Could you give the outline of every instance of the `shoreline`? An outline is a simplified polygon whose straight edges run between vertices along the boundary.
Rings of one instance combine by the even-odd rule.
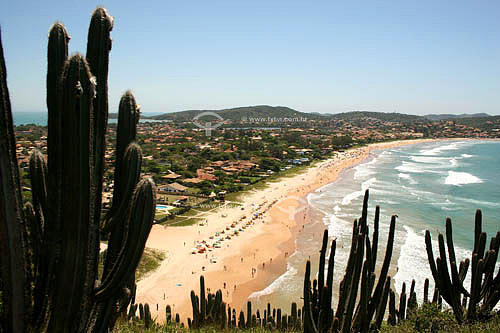
[[[193,315],[189,294],[192,289],[199,295],[199,276],[204,275],[206,288],[213,292],[219,289],[223,290],[223,300],[233,308],[245,310],[247,300],[252,293],[262,291],[287,271],[287,257],[295,252],[295,240],[306,224],[311,224],[306,196],[311,192],[336,180],[341,172],[360,163],[372,155],[371,151],[389,149],[406,145],[438,141],[434,139],[418,139],[378,143],[337,153],[335,157],[317,163],[298,174],[266,184],[266,188],[245,195],[242,208],[238,207],[216,209],[205,216],[207,222],[205,226],[167,227],[156,225],[152,229],[146,246],[165,251],[168,255],[159,268],[137,283],[136,303],[149,303],[153,317],[158,321],[163,322],[165,318],[165,307],[168,303],[175,313],[179,313],[183,322]],[[223,242],[220,248],[214,248],[204,254],[191,254],[192,247],[201,240],[210,241],[210,237],[225,229],[235,221],[240,221],[237,228],[243,225],[248,226],[232,239]]]

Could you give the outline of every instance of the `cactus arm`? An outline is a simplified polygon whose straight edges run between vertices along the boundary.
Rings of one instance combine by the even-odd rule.
[[[368,292],[369,276],[370,275],[369,268],[371,267],[371,263],[366,258],[363,265],[361,280],[361,291],[358,305],[355,314],[353,321],[352,328],[356,331],[363,332],[367,331],[367,326],[368,321],[367,316],[368,297],[369,298]]]
[[[373,266],[371,270],[372,272],[375,271],[375,267],[377,258],[378,245],[379,227],[380,208],[381,207],[377,205],[375,211],[374,224],[374,228],[372,238],[372,262]]]
[[[341,325],[343,320],[346,302],[347,301],[350,289],[350,284],[351,276],[354,269],[354,263],[356,250],[359,231],[357,220],[355,220],[353,226],[353,234],[351,242],[351,247],[345,271],[344,277],[340,284],[339,298],[336,311],[335,316],[339,321],[339,325]]]
[[[94,281],[86,281],[88,272],[88,262],[97,259],[97,253],[93,258],[89,257],[88,249],[89,239],[93,237],[90,233],[95,232],[89,222],[93,212],[93,208],[90,199],[93,166],[89,164],[92,157],[90,157],[91,147],[89,141],[92,125],[92,101],[94,97],[95,88],[92,75],[84,58],[77,53],[65,64],[64,73],[60,82],[62,95],[60,107],[65,110],[62,121],[62,135],[65,139],[62,146],[64,159],[62,171],[62,186],[60,190],[64,199],[64,204],[62,208],[61,240],[61,256],[59,265],[65,269],[56,270],[56,282],[58,287],[55,293],[54,305],[55,309],[49,324],[49,329],[59,330],[79,324],[78,318],[84,317],[79,313],[81,304],[86,301],[84,295],[89,294]]]
[[[365,239],[366,257],[367,262],[368,266],[368,272],[370,273],[374,272],[371,270],[373,266],[374,267],[372,260],[373,259],[372,248],[370,240],[367,232]]]
[[[403,282],[401,295],[400,296],[399,309],[397,313],[398,321],[398,323],[406,319],[406,286],[405,282]]]
[[[131,193],[130,185],[130,181],[133,175],[123,169],[127,163],[124,160],[129,144],[135,141],[136,137],[136,126],[139,115],[139,110],[132,91],[128,91],[120,98],[115,155],[114,184],[113,199],[113,203],[111,208],[105,218],[104,227],[104,232],[108,232],[115,227],[117,223],[122,223],[122,217],[119,215],[123,208],[128,207]],[[140,170],[140,165],[138,170],[136,170],[136,175]]]
[[[396,321],[397,315],[396,316],[395,298],[395,294],[392,289],[389,292],[389,314],[388,321],[391,326],[395,326],[396,325]]]
[[[247,303],[247,315],[246,328],[248,328],[252,327],[252,304],[249,300]]]
[[[462,283],[463,283],[464,280],[468,271],[470,261],[467,257],[465,260],[461,261],[459,268],[459,278]]]
[[[120,253],[118,261],[108,276],[103,281],[101,286],[96,289],[95,294],[96,300],[101,301],[115,294],[127,282],[127,277],[134,273],[144,250],[147,238],[151,229],[155,211],[156,192],[154,184],[151,179],[143,179],[138,183],[132,199],[132,204],[128,221],[129,225],[125,243]]]
[[[360,228],[361,232],[367,235],[368,235],[367,226],[367,218],[369,194],[369,190],[367,189],[365,192],[363,200],[362,211],[362,215],[360,219],[359,220]]]
[[[320,305],[318,320],[318,328],[319,332],[329,332],[332,325],[332,321],[333,317],[331,306],[328,302],[329,299],[328,294],[328,287],[324,285],[321,290],[321,294],[322,294],[321,298],[322,302]]]
[[[304,326],[304,332],[307,333],[314,332],[318,332],[315,324],[313,320],[313,316],[311,306],[311,285],[310,278],[311,264],[308,260],[306,264],[306,269],[304,279],[303,297],[304,299],[304,314],[303,312],[304,320],[303,318]]]
[[[426,253],[427,251],[428,260],[430,267],[432,275],[437,286],[438,282],[437,268],[436,266],[434,257],[433,253],[431,236],[429,230],[426,230],[425,235]]]
[[[333,284],[334,268],[335,257],[336,247],[336,239],[334,239],[331,246],[330,250],[330,254],[329,258],[327,276],[327,282],[328,294],[327,292],[329,306],[331,307],[332,301]]]
[[[29,165],[30,173],[30,178],[32,190],[32,195],[34,210],[41,223],[43,215],[44,219],[47,215],[47,168],[44,157],[39,151],[35,149],[32,153],[30,157]]]
[[[97,86],[95,99],[93,105],[94,127],[93,148],[94,164],[96,171],[94,183],[95,189],[95,194],[92,199],[96,208],[93,217],[95,225],[99,225],[102,196],[101,197],[104,166],[104,156],[106,145],[105,137],[107,128],[108,112],[108,86],[107,82],[109,62],[109,53],[111,49],[111,42],[110,33],[113,27],[113,19],[104,8],[98,7],[92,14],[90,26],[89,26],[86,57],[90,68],[96,79]]]
[[[389,269],[390,264],[391,262],[393,249],[395,232],[396,218],[395,214],[391,218],[389,233],[387,242],[385,255],[383,263],[375,290],[370,301],[368,308],[368,317],[371,321],[375,312],[378,303],[382,294],[385,282]]]
[[[0,209],[0,253],[1,275],[4,285],[2,322],[6,331],[23,331],[27,324],[26,315],[29,305],[26,280],[27,264],[25,255],[27,250],[23,242],[24,222],[21,191],[15,145],[15,141],[10,100],[7,84],[7,75],[2,43],[0,35],[0,157],[0,195],[2,199]]]
[[[200,277],[200,325],[204,325],[207,313],[207,300],[205,294],[205,288],[204,277],[202,274]]]
[[[127,146],[133,141],[135,141],[136,135],[136,126],[139,116],[139,109],[132,91],[126,91],[120,99],[117,131],[116,145],[115,156],[116,154],[115,163],[115,188],[119,191],[114,191],[113,196],[113,202],[119,202],[121,198],[121,185],[120,181],[123,157]]]
[[[43,327],[47,325],[50,304],[49,299],[55,289],[51,285],[54,281],[53,276],[59,250],[57,233],[58,229],[57,225],[61,219],[61,207],[62,198],[60,189],[62,176],[61,171],[63,158],[61,148],[62,141],[61,136],[61,114],[59,110],[59,81],[68,53],[68,42],[70,38],[63,24],[55,23],[51,28],[49,33],[47,54],[48,62],[46,83],[47,87],[47,94],[46,99],[48,114],[48,130],[49,134],[47,142],[48,156],[47,178],[45,184],[47,192],[46,197],[47,202],[44,209],[42,202],[42,209],[44,217],[43,233],[41,233],[42,243],[38,260],[38,273],[35,284],[34,299],[34,313],[35,327]],[[40,192],[33,181],[33,172],[31,172],[33,192]],[[43,199],[44,195],[39,193],[38,198]]]
[[[378,330],[380,330],[385,313],[387,305],[387,302],[390,290],[391,277],[387,276],[386,282],[384,288],[384,290],[382,294],[382,299],[378,306],[376,313],[376,317],[375,325]]]
[[[424,283],[424,287],[423,302],[425,304],[429,302],[428,298],[429,284],[429,280],[430,279],[426,278]]]
[[[473,252],[477,253],[479,250],[479,244],[480,236],[482,232],[482,213],[480,209],[477,209],[476,212],[475,216],[474,243],[474,248]]]
[[[452,226],[451,220],[448,216],[445,223],[446,225],[446,241],[448,249],[449,259],[450,263],[453,262],[457,263],[456,262],[456,258],[455,254],[453,241]]]
[[[448,216],[446,219],[446,242],[448,250],[450,266],[453,285],[453,288],[468,297],[470,297],[469,293],[464,287],[460,279],[457,267],[452,232],[452,225],[451,220]]]
[[[193,328],[198,328],[199,326],[199,302],[197,296],[196,296],[194,291],[192,290],[190,294],[191,301],[193,313],[193,317],[192,324]]]
[[[46,84],[47,94],[46,99],[48,114],[48,137],[47,141],[48,163],[48,174],[50,186],[54,188],[60,188],[61,184],[61,171],[63,158],[61,149],[62,139],[62,112],[65,110],[60,110],[59,103],[60,96],[59,83],[60,76],[62,75],[64,65],[68,57],[68,44],[70,37],[66,29],[62,23],[55,23],[51,28],[49,34],[47,54],[48,61],[47,64],[47,75]],[[52,210],[52,214],[59,216],[60,212],[55,205],[60,202],[61,197],[54,197],[49,199],[49,203],[53,204]],[[61,193],[58,191],[52,191],[54,195]]]
[[[27,281],[28,285],[35,285],[38,265],[37,259],[39,255],[41,241],[40,222],[35,212],[31,203],[27,202],[24,207],[25,227],[23,238],[25,239],[27,246],[30,250],[25,258],[27,263]],[[34,294],[34,288],[27,288],[29,295],[29,299],[32,299]],[[32,311],[29,316],[33,317],[34,307],[28,310]]]
[[[356,237],[358,237],[356,249],[353,273],[349,282],[349,291],[346,310],[341,324],[342,329],[345,333],[349,332],[352,324],[353,313],[357,297],[362,267],[364,254],[364,239],[365,235],[361,233]]]
[[[323,236],[322,242],[322,246],[320,252],[319,264],[318,277],[318,281],[319,299],[320,304],[321,302],[321,291],[324,285],[324,277],[325,269],[326,253],[328,241],[328,230],[325,230]]]
[[[29,235],[28,239],[32,253],[33,274],[33,278],[32,282],[34,287],[33,294],[33,312],[32,317],[35,318],[36,325],[44,326],[39,322],[44,320],[45,314],[40,318],[46,303],[46,298],[44,292],[45,283],[48,275],[48,271],[47,262],[51,259],[47,255],[46,251],[43,247],[44,236],[50,227],[49,225],[51,220],[48,216],[47,199],[47,168],[44,157],[38,150],[34,150],[30,157],[29,167],[32,192],[33,206],[27,210],[33,213],[31,217],[26,214],[27,227],[29,228]]]
[[[106,223],[108,227],[113,226],[113,230],[110,234],[108,245],[108,248],[102,274],[103,280],[107,277],[116,261],[122,248],[124,239],[126,234],[126,221],[131,198],[139,180],[140,176],[142,161],[142,152],[139,146],[132,142],[127,148],[124,158],[124,166],[121,179],[124,186],[122,190],[126,192],[123,194],[124,200],[120,203],[116,203],[115,210],[111,212]]]
[[[451,305],[452,299],[456,293],[451,286],[451,278],[448,270],[446,253],[444,239],[442,234],[438,234],[438,245],[440,256],[436,260],[438,272],[442,283],[440,285],[444,287],[445,294],[442,290],[441,293],[447,302]],[[437,261],[440,259],[440,262]]]

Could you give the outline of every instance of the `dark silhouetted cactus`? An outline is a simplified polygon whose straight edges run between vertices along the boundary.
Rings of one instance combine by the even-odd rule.
[[[363,202],[362,215],[358,221],[354,221],[351,248],[343,280],[340,284],[339,299],[335,316],[332,307],[332,292],[334,261],[336,241],[333,240],[328,263],[326,283],[324,277],[328,236],[327,230],[324,234],[319,263],[318,280],[314,280],[311,287],[310,276],[311,272],[310,261],[306,265],[306,270],[304,282],[304,300],[303,319],[304,331],[311,332],[342,331],[346,332],[355,331],[367,331],[372,328],[379,329],[384,316],[390,289],[390,279],[388,272],[392,254],[394,239],[396,217],[392,216],[384,261],[380,271],[380,275],[376,285],[375,267],[377,255],[379,220],[380,208],[376,206],[372,241],[370,241],[367,219],[369,193],[367,189]],[[374,315],[376,320],[372,323]]]
[[[228,307],[227,317],[226,314],[226,305],[223,301],[222,296],[222,291],[218,290],[215,294],[210,293],[206,294],[205,287],[204,277],[200,275],[200,296],[197,296],[194,291],[191,291],[190,295],[192,307],[193,315],[191,322],[191,327],[195,329],[214,324],[223,329],[227,326],[232,326],[232,319],[231,308]]]
[[[439,256],[434,260],[430,231],[426,230],[425,239],[429,264],[436,287],[439,291],[439,295],[451,306],[456,319],[461,324],[464,320],[471,321],[490,316],[493,309],[500,300],[500,271],[494,276],[500,244],[500,229],[495,236],[491,238],[489,250],[485,252],[486,242],[486,233],[482,231],[482,212],[477,209],[475,217],[474,246],[470,262],[467,258],[462,261],[457,270],[457,264],[452,235],[452,225],[450,217],[446,219],[446,242],[449,259],[447,259],[443,234],[438,234]],[[463,283],[470,263],[471,267],[471,287],[469,292],[464,288]],[[464,308],[468,297],[468,304],[467,309]],[[448,269],[448,260],[450,265],[451,275]]]
[[[106,232],[109,242],[102,277],[97,273],[100,236],[102,184],[105,142],[108,110],[107,77],[113,18],[101,7],[93,12],[88,36],[87,59],[77,53],[67,60],[69,36],[63,24],[55,23],[49,33],[48,51],[47,94],[48,123],[47,162],[41,152],[33,151],[30,160],[30,174],[33,204],[28,203],[23,207],[17,162],[11,109],[6,78],[6,68],[0,39],[0,176],[2,204],[0,208],[0,254],[3,307],[1,325],[6,331],[23,332],[31,331],[42,332],[107,332],[114,324],[118,312],[124,311],[135,292],[134,275],[152,225],[155,209],[155,187],[150,179],[140,180],[141,150],[134,142],[135,138],[127,128],[135,128],[139,113],[131,92],[122,97],[129,106],[119,112],[135,115],[133,119],[118,122],[118,134],[123,153],[115,158],[121,169],[115,176],[115,183],[122,184],[113,194],[122,200],[113,200],[113,213],[107,220],[109,227]]]

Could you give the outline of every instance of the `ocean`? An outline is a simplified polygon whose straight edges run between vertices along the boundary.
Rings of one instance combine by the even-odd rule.
[[[42,126],[47,126],[47,112],[13,112],[13,121],[15,126],[30,124],[34,124]],[[140,113],[147,116],[151,116],[161,114],[157,112],[144,112]],[[141,119],[140,122],[158,122],[154,120],[145,119]],[[108,119],[108,123],[117,123],[117,119]]]
[[[305,261],[311,258],[313,273],[317,272],[319,250],[321,246],[322,229],[328,228],[330,241],[335,237],[337,241],[334,277],[334,293],[337,293],[344,271],[349,253],[353,221],[360,216],[364,191],[369,188],[370,193],[368,222],[372,227],[375,205],[381,206],[380,233],[377,266],[381,266],[384,255],[390,219],[393,214],[398,215],[392,264],[395,274],[392,279],[397,292],[405,281],[408,289],[412,279],[416,280],[417,301],[422,302],[424,280],[429,277],[432,289],[434,285],[428,263],[424,239],[425,230],[430,230],[436,254],[438,232],[445,233],[445,217],[452,219],[455,249],[458,261],[470,256],[474,234],[474,217],[476,209],[481,209],[483,214],[483,229],[487,234],[487,244],[500,228],[500,142],[496,141],[442,141],[412,145],[372,153],[372,156],[361,164],[343,171],[337,180],[307,195],[312,221],[299,234],[296,243],[297,250],[288,260],[288,270],[267,288],[252,295],[252,300],[260,307],[268,302],[282,306],[287,310],[291,301],[301,302]],[[470,278],[466,277],[466,289],[470,287]]]

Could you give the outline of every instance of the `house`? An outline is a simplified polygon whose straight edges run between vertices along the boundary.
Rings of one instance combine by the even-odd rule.
[[[216,181],[217,179],[218,178],[210,173],[204,172],[204,170],[202,169],[198,169],[197,172],[197,178],[198,178],[202,180]]]
[[[171,184],[167,184],[159,187],[159,192],[162,193],[182,193],[186,192],[187,188],[188,187],[186,187],[175,182]]]
[[[183,177],[182,176],[173,172],[169,170],[169,173],[166,175],[164,175],[160,178],[164,179],[173,180]]]
[[[203,180],[199,178],[186,178],[188,179],[183,179],[182,182],[186,183],[197,184],[201,183]]]

